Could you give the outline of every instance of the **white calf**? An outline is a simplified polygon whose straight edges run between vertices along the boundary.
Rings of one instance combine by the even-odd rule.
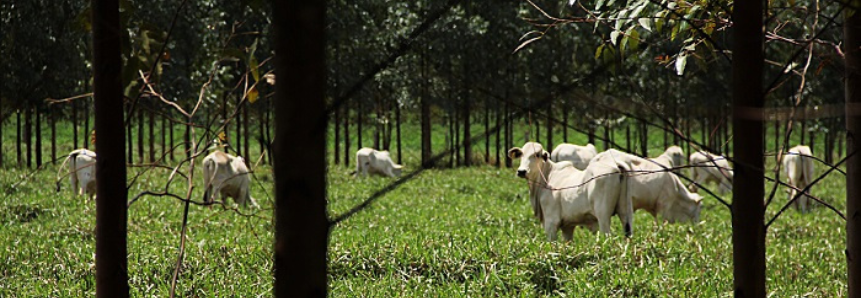
[[[812,158],[804,156],[812,156],[812,152],[808,146],[800,145],[792,148],[783,156],[782,165],[788,177],[788,184],[802,190],[810,184],[814,178],[814,162]],[[809,199],[806,195],[801,195],[795,202],[795,207],[803,213],[808,212],[810,204]],[[794,189],[790,189],[790,200],[799,192]]]
[[[400,177],[402,170],[402,166],[394,163],[390,156],[388,151],[378,151],[371,148],[362,148],[356,152],[356,175],[359,176],[367,177],[369,173],[373,174],[377,174],[389,177]]]
[[[574,167],[580,170],[584,170],[588,165],[591,159],[597,155],[597,151],[593,144],[588,144],[585,146],[581,146],[570,144],[564,144],[564,143],[557,146],[551,153],[551,160],[554,162],[568,161],[572,163]]]
[[[515,147],[508,151],[509,157],[522,159],[516,176],[528,179],[530,199],[535,216],[542,222],[549,242],[557,239],[557,230],[562,229],[563,240],[571,240],[574,228],[578,225],[585,225],[594,231],[596,221],[601,232],[610,234],[611,216],[618,215],[623,224],[626,236],[633,234],[633,213],[631,199],[627,194],[626,174],[629,170],[625,164],[610,162],[591,162],[584,171],[577,170],[570,162],[552,162],[550,155],[539,143],[528,142],[521,148]]]
[[[204,202],[209,203],[213,201],[215,196],[220,194],[222,203],[226,203],[226,197],[232,197],[236,203],[244,207],[250,203],[253,207],[258,207],[257,203],[250,195],[250,174],[242,157],[235,157],[220,151],[215,151],[205,157],[203,161],[204,179]]]
[[[668,147],[664,153],[657,157],[652,159],[654,161],[669,168],[682,166],[685,160],[685,155],[681,148],[678,146],[673,145],[673,146]]]
[[[58,192],[60,188],[59,182],[61,178],[60,173],[70,160],[68,174],[70,177],[70,183],[76,196],[86,194],[89,199],[93,199],[96,193],[96,153],[86,149],[80,149],[70,152],[58,170],[57,187]]]

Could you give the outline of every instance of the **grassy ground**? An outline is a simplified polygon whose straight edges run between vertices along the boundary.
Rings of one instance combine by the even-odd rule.
[[[571,243],[547,243],[526,199],[526,183],[514,177],[514,170],[483,166],[429,171],[378,200],[373,206],[332,229],[330,243],[330,290],[334,297],[459,297],[463,296],[674,297],[728,297],[732,295],[731,216],[714,198],[706,198],[699,225],[668,225],[656,223],[647,213],[637,213],[634,238],[624,239],[617,219],[613,219],[616,236],[607,237],[577,230]],[[51,165],[29,177],[30,171],[7,167],[0,171],[0,197],[0,254],[0,297],[80,297],[94,294],[95,203],[73,197],[66,183],[60,193],[53,192],[56,167]],[[271,208],[272,181],[270,168],[263,166],[254,169],[257,177],[252,193],[262,207],[256,217],[248,217],[220,208],[190,207],[187,250],[177,290],[184,297],[236,296],[241,297],[271,296],[272,237]],[[775,297],[836,297],[845,295],[844,221],[825,208],[816,208],[811,214],[801,215],[791,209],[768,229],[768,292]],[[167,297],[179,247],[182,204],[171,198],[145,197],[129,207],[129,274],[133,297]],[[385,178],[354,179],[348,175],[352,168],[332,165],[329,169],[329,210],[332,217],[345,211],[393,180]],[[835,173],[812,192],[845,211],[845,179]],[[146,174],[130,189],[130,198],[144,190],[163,189],[168,172],[154,169]],[[419,133],[404,133],[404,161],[409,172],[419,164]],[[3,131],[7,165],[14,148],[14,130]],[[434,142],[437,153],[445,146],[445,127],[436,127]],[[787,199],[782,191],[768,208],[768,220]],[[660,153],[660,135],[651,138],[650,155]],[[185,193],[182,181],[171,186],[173,193]],[[523,132],[517,131],[514,143],[522,145]],[[582,143],[586,136],[571,134],[572,141]],[[481,158],[484,151],[482,140],[475,150]],[[473,135],[480,133],[483,127],[476,126]],[[415,127],[407,126],[404,131],[415,131]],[[373,139],[365,135],[366,145]]]

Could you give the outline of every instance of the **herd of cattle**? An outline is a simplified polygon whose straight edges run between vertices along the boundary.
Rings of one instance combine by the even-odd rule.
[[[689,158],[690,178],[693,182],[686,187],[677,174],[686,159],[681,147],[671,146],[657,158],[644,158],[613,149],[599,153],[592,144],[581,146],[569,144],[558,145],[552,152],[547,152],[539,142],[528,142],[521,147],[510,148],[507,155],[512,159],[521,159],[515,175],[528,181],[529,199],[534,215],[543,224],[548,240],[554,241],[560,229],[564,240],[571,240],[575,226],[582,226],[592,231],[611,232],[611,219],[615,214],[621,220],[626,236],[632,235],[634,211],[643,209],[654,217],[669,222],[698,222],[702,205],[702,198],[697,192],[697,186],[712,182],[717,183],[719,193],[732,192],[733,170],[725,157],[702,151],[692,153]],[[243,158],[216,150],[205,157],[203,163],[205,192],[203,201],[210,204],[218,194],[224,204],[229,196],[239,205],[258,207],[257,203],[250,195],[250,173]],[[85,194],[91,199],[95,196],[95,171],[96,153],[86,149],[79,149],[71,152],[61,166],[60,171],[69,163],[70,182],[77,196]],[[796,195],[796,189],[805,189],[813,178],[813,162],[809,146],[798,145],[783,156],[782,166],[788,177],[791,198]],[[363,147],[356,154],[356,176],[380,175],[390,177],[400,177],[403,167],[393,162],[388,152]],[[809,210],[809,198],[801,195],[795,202],[801,213]]]

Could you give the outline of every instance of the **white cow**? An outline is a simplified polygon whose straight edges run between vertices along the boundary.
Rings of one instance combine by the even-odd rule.
[[[226,197],[232,197],[236,203],[244,207],[250,203],[253,207],[258,207],[257,203],[250,195],[250,174],[242,157],[236,157],[220,151],[214,151],[205,157],[203,161],[204,179],[204,202],[211,203],[216,195],[221,195],[222,203],[226,203]]]
[[[70,152],[58,170],[57,187],[58,192],[60,188],[59,182],[61,178],[60,174],[67,162],[72,161],[69,164],[68,174],[70,177],[70,182],[73,190],[76,196],[86,194],[89,199],[93,199],[96,193],[96,153],[86,149],[78,149]]]
[[[709,181],[713,181],[719,184],[718,193],[723,194],[732,191],[732,187],[733,171],[725,157],[707,152],[703,151],[699,151],[691,154],[690,158],[691,172],[691,179],[697,183],[690,185],[690,190],[695,193],[698,189],[696,184],[703,184]]]
[[[667,148],[665,152],[656,158],[652,158],[652,160],[660,164],[670,168],[682,166],[685,160],[685,155],[683,151],[679,146],[674,145]]]
[[[388,151],[378,151],[371,148],[362,148],[356,152],[356,171],[355,175],[366,177],[370,174],[377,174],[389,177],[400,177],[402,170],[402,165],[395,164],[391,158]]]
[[[572,163],[574,167],[580,170],[584,170],[588,165],[591,159],[597,155],[597,151],[593,144],[590,143],[585,146],[581,146],[563,143],[557,146],[551,153],[551,160],[554,162],[568,161]]]
[[[508,151],[509,158],[521,158],[520,166],[517,171],[517,176],[528,180],[530,199],[535,216],[542,222],[549,242],[557,239],[557,230],[562,229],[563,240],[571,240],[575,226],[584,225],[594,231],[596,221],[599,230],[606,234],[610,233],[611,218],[614,214],[619,216],[623,224],[626,236],[633,234],[633,213],[631,199],[627,194],[627,182],[626,174],[629,170],[624,163],[591,162],[584,171],[578,170],[569,162],[552,162],[550,155],[539,143],[527,142],[522,148],[516,147]]]
[[[610,149],[597,155],[591,162],[621,161],[628,164],[631,168],[631,177],[629,177],[628,194],[631,198],[634,210],[645,210],[658,220],[659,216],[670,223],[681,222],[699,222],[702,198],[698,194],[689,192],[679,178],[667,169],[673,164],[663,164],[653,159],[649,160],[614,149]]]
[[[788,154],[783,155],[782,164],[788,178],[788,184],[802,190],[810,184],[814,178],[814,162],[812,158],[804,156],[813,156],[809,146],[799,145],[790,149]],[[808,212],[810,205],[809,198],[805,195],[801,195],[795,202],[795,207],[803,213]],[[794,197],[798,192],[794,189],[790,189],[790,199]]]

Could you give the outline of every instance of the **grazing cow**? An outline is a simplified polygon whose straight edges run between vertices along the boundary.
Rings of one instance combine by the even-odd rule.
[[[248,170],[242,157],[236,157],[220,151],[214,151],[205,157],[203,161],[204,179],[204,202],[211,203],[216,195],[221,195],[222,203],[226,203],[226,197],[232,197],[235,202],[244,207],[250,203],[253,207],[258,207],[257,203],[250,195],[250,171]]]
[[[652,159],[654,161],[669,168],[682,166],[685,160],[685,154],[679,146],[674,145],[669,147],[668,147],[664,153],[657,157]]]
[[[520,166],[517,170],[517,176],[528,180],[531,205],[535,216],[542,222],[548,241],[555,241],[557,237],[557,230],[562,229],[563,240],[571,240],[575,226],[583,225],[594,231],[596,221],[600,231],[606,234],[611,234],[611,216],[618,215],[623,224],[626,236],[633,234],[633,213],[631,200],[627,193],[627,174],[629,170],[624,163],[606,162],[591,162],[584,171],[578,170],[568,161],[554,162],[550,159],[550,155],[539,143],[527,142],[522,148],[516,147],[508,151],[509,158],[521,158]]]
[[[593,144],[590,143],[585,146],[581,146],[563,143],[557,146],[551,153],[551,160],[554,162],[568,161],[572,163],[575,168],[582,171],[587,167],[591,159],[597,155],[597,152]]]
[[[628,194],[631,198],[634,210],[645,210],[658,220],[659,216],[669,223],[681,222],[699,222],[702,198],[698,194],[689,192],[679,178],[671,172],[665,170],[673,164],[665,164],[655,160],[649,160],[613,149],[597,154],[592,162],[620,161],[628,164],[632,172],[629,178]],[[672,162],[670,159],[663,162]]]
[[[362,148],[356,152],[356,171],[355,175],[360,176],[367,177],[369,173],[390,177],[400,177],[402,170],[402,165],[395,164],[391,158],[388,151],[378,151],[371,148]]]
[[[812,158],[804,156],[813,156],[809,146],[799,145],[790,149],[788,154],[783,154],[782,165],[786,172],[788,179],[788,184],[800,190],[802,190],[810,184],[814,178],[813,176],[814,168],[814,162]],[[808,212],[810,205],[810,199],[805,195],[801,195],[794,203],[796,208],[803,213]],[[790,199],[796,195],[797,191],[791,188],[789,191],[790,195]]]
[[[55,190],[60,191],[60,172],[65,166],[67,162],[72,161],[69,164],[69,173],[71,186],[76,196],[86,194],[89,199],[93,199],[96,193],[96,153],[86,149],[79,149],[70,152],[58,170],[57,186]]]
[[[691,178],[696,184],[691,184],[690,189],[693,192],[698,191],[697,184],[701,184],[711,181],[717,182],[719,186],[718,193],[723,194],[732,191],[732,187],[733,171],[725,157],[719,155],[715,155],[704,151],[700,151],[691,154],[690,158],[691,172]]]

